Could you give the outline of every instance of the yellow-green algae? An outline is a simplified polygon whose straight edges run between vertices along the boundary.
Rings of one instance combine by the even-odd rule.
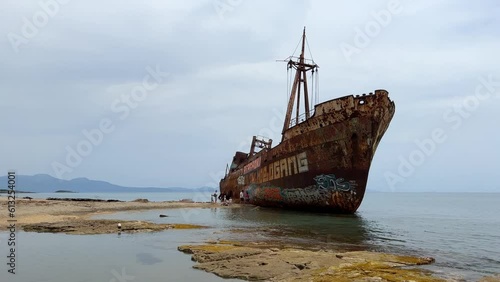
[[[183,245],[178,247],[178,250],[187,253],[191,254],[199,252],[204,252],[215,253],[222,252],[238,248],[240,248],[233,245],[223,244],[209,244],[205,245]]]
[[[287,252],[296,250],[305,256],[305,260],[320,263],[315,267],[306,269],[288,277],[285,272],[275,278],[281,281],[313,281],[317,282],[338,281],[407,281],[440,282],[445,280],[437,277],[433,277],[431,272],[426,270],[413,268],[409,269],[408,267],[433,263],[434,259],[408,256],[401,256],[389,254],[372,252],[348,252],[342,253],[326,251],[331,254],[331,258],[326,263],[319,258],[317,251],[312,251],[289,248],[284,249],[268,248],[263,248],[266,244],[260,244],[248,242],[220,241],[201,245],[185,245],[178,248],[182,252],[193,254],[193,259],[197,260],[201,254],[216,254],[214,258],[203,256],[196,267],[227,278],[235,278],[237,274],[231,272],[223,274],[222,269],[227,269],[236,263],[240,267],[254,269],[245,276],[237,277],[251,279],[253,271],[259,272],[258,265],[253,265],[254,261],[242,260],[234,256],[235,252],[255,251],[259,250],[259,264],[272,265],[280,255],[287,256]],[[249,264],[252,261],[252,265],[243,266],[242,263]],[[207,263],[211,267],[201,267]],[[256,253],[249,252],[250,257]],[[321,252],[324,258],[325,252]],[[215,262],[218,266],[213,265]]]
[[[197,229],[208,228],[205,226],[191,224],[166,224],[172,228],[177,229]]]
[[[370,279],[379,279],[379,281],[395,281],[393,282],[406,281],[433,282],[441,282],[446,280],[436,277],[430,276],[433,274],[428,271],[417,269],[400,268],[381,261],[364,261],[366,262],[351,263],[347,263],[336,266],[316,270],[312,276],[312,281],[317,282],[325,282],[336,281],[340,282],[361,281],[366,281]],[[407,264],[410,257],[401,257],[402,259],[400,263]],[[418,258],[413,258],[418,262]]]

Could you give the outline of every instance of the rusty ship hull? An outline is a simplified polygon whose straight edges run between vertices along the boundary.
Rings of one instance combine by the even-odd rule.
[[[263,206],[342,213],[354,213],[361,203],[365,192],[371,162],[380,141],[388,127],[395,111],[395,106],[388,96],[388,91],[378,90],[373,94],[358,96],[348,96],[332,100],[316,105],[310,118],[286,130],[281,143],[270,150],[264,150],[252,156],[236,153],[231,171],[220,183],[220,192],[238,197],[240,191],[248,192],[248,199],[251,204]]]
[[[313,61],[305,58],[306,35],[304,27],[300,57],[291,56],[286,60],[288,71],[296,70],[292,85],[283,127],[281,143],[273,148],[271,139],[254,136],[249,153],[236,152],[231,165],[226,171],[226,175],[220,182],[220,192],[238,201],[241,191],[245,201],[255,205],[343,213],[354,213],[360,205],[365,193],[370,166],[377,147],[388,127],[395,111],[395,106],[385,90],[377,90],[373,93],[354,96],[347,96],[316,104],[311,111],[309,97],[309,87],[314,94],[314,76],[318,71],[319,66]],[[309,72],[313,83],[308,83]]]

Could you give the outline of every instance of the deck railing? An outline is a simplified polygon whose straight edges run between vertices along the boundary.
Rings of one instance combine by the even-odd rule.
[[[290,128],[305,121],[306,119],[306,113],[302,113],[304,114],[299,115],[297,120],[297,117],[291,119],[289,126],[289,128]],[[314,109],[309,111],[309,116],[313,116],[314,114]]]

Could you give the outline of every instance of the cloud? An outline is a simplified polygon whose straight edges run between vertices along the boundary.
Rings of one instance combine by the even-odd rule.
[[[245,145],[251,136],[262,131],[278,142],[281,133],[268,130],[270,124],[282,123],[278,116],[286,106],[286,65],[275,61],[291,55],[300,37],[303,26],[307,26],[308,43],[315,60],[320,66],[320,100],[324,101],[349,94],[360,94],[383,88],[389,91],[397,106],[396,115],[376,154],[369,182],[381,190],[388,189],[382,173],[398,166],[398,156],[410,153],[415,139],[426,138],[434,128],[450,126],[443,119],[443,113],[455,103],[474,93],[479,76],[492,75],[500,79],[498,50],[500,46],[497,16],[500,6],[497,2],[484,0],[476,3],[444,1],[400,1],[403,11],[392,16],[391,21],[349,62],[339,48],[343,42],[354,44],[357,29],[364,30],[375,14],[387,8],[390,1],[373,1],[362,5],[340,1],[239,1],[220,16],[212,1],[142,1],[70,1],[15,54],[7,37],[10,32],[21,33],[24,17],[31,19],[40,8],[37,2],[4,1],[0,6],[0,98],[1,133],[5,136],[0,152],[3,160],[0,169],[16,168],[23,173],[53,173],[49,164],[65,158],[65,145],[75,145],[82,137],[82,130],[95,128],[103,117],[117,117],[110,107],[113,101],[142,81],[146,67],[159,65],[170,77],[156,89],[122,122],[117,120],[116,129],[67,178],[83,176],[130,186],[201,186],[213,181],[210,175],[224,169],[236,150]],[[495,145],[500,135],[492,128],[499,102],[496,97],[480,104],[458,131],[449,131],[449,141],[425,162],[425,167],[446,167],[441,174],[421,168],[400,189],[417,191],[428,190],[418,186],[416,179],[425,178],[430,182],[447,179],[437,190],[470,190],[473,179],[457,180],[455,175],[475,172],[483,179],[494,179],[495,171],[480,166],[481,162],[494,166],[491,156],[500,157]],[[472,168],[451,159],[459,152],[474,164]],[[483,142],[470,136],[488,136]]]

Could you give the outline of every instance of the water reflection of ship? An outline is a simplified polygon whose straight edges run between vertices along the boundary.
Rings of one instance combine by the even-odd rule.
[[[234,232],[234,236],[242,240],[248,239],[253,240],[257,239],[267,241],[281,240],[283,243],[302,244],[311,248],[332,248],[336,249],[341,248],[345,250],[364,250],[373,248],[372,242],[376,232],[369,222],[361,216],[357,214],[330,214],[328,213],[322,214],[282,209],[251,207],[240,208],[242,209],[227,209],[222,216],[227,220],[232,221],[236,230],[242,232]],[[253,234],[250,239],[247,234]]]

